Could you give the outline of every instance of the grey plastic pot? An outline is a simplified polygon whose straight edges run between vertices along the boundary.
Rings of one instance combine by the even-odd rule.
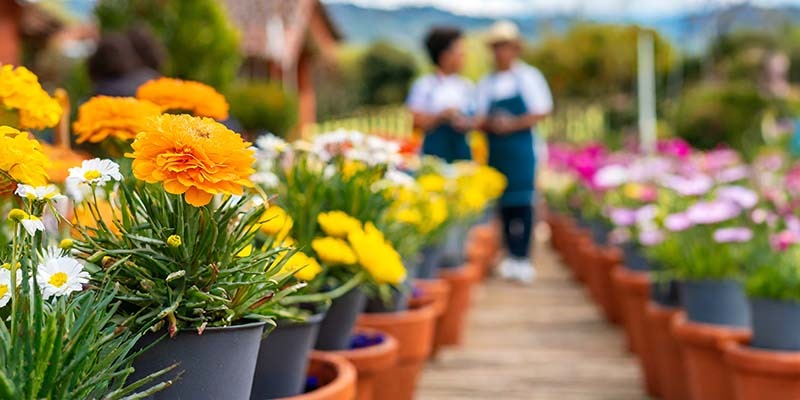
[[[663,307],[674,308],[681,307],[681,295],[680,284],[675,280],[660,281],[653,279],[651,282],[651,300]]]
[[[681,283],[684,306],[689,320],[694,322],[735,327],[750,327],[750,309],[741,284],[737,281],[732,279],[725,280],[688,280]]]
[[[419,256],[419,263],[417,269],[417,278],[422,279],[433,279],[437,277],[439,267],[441,263],[443,252],[441,246],[427,246],[422,248]]]
[[[621,245],[624,255],[624,259],[625,267],[631,270],[638,271],[646,271],[650,270],[650,265],[647,259],[643,255],[640,248],[637,245],[630,242],[627,242]]]
[[[465,249],[468,233],[468,227],[463,224],[456,224],[450,227],[445,237],[445,241],[442,249],[442,253],[439,266],[442,268],[453,268],[462,266],[465,260]]]
[[[364,311],[367,313],[382,313],[403,311],[407,310],[412,291],[411,285],[407,282],[403,284],[403,290],[392,288],[392,297],[388,301],[384,301],[378,296],[368,298]]]
[[[225,327],[206,328],[201,336],[195,331],[181,331],[172,338],[166,337],[135,359],[133,365],[135,371],[128,380],[132,382],[172,364],[179,362],[179,366],[164,379],[174,379],[179,370],[183,372],[180,378],[170,387],[147,398],[154,400],[249,400],[258,353],[263,333],[265,322],[255,322],[247,324]],[[149,333],[141,339],[138,348],[143,348],[151,344],[164,334]]]
[[[250,400],[260,400],[294,396],[303,393],[305,387],[309,356],[317,339],[320,324],[325,315],[321,313],[313,316],[302,322],[291,322],[279,321],[278,326],[261,342],[252,388]]]
[[[349,348],[352,331],[358,316],[364,309],[367,298],[364,292],[356,288],[346,294],[334,300],[331,306],[327,311],[325,316],[320,325],[318,337],[314,348],[318,350],[329,351],[334,351],[345,350]]]
[[[598,219],[594,219],[589,222],[589,228],[594,242],[599,245],[606,245],[608,236],[611,230],[609,226],[605,221]]]
[[[750,300],[752,315],[752,323],[753,337],[751,343],[753,347],[776,350],[793,351],[800,351],[800,303],[756,298]]]

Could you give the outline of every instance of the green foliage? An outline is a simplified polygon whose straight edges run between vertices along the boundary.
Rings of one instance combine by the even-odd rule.
[[[226,90],[226,96],[231,108],[231,114],[240,121],[247,132],[256,133],[267,131],[281,137],[286,137],[297,122],[297,99],[295,95],[284,90],[279,84],[272,82],[253,82],[237,81]]]
[[[377,42],[368,49],[360,61],[360,72],[363,82],[362,90],[364,103],[368,105],[383,105],[399,103],[404,101],[416,72],[416,64],[412,55],[386,42]]]
[[[760,122],[764,111],[769,105],[769,101],[760,94],[755,86],[747,82],[720,85],[705,84],[694,87],[686,91],[677,105],[674,118],[677,134],[699,149],[709,149],[725,144],[746,153],[748,149],[753,149],[763,142],[760,133]]]
[[[241,63],[241,57],[239,51],[239,35],[228,19],[225,9],[221,2],[214,0],[100,0],[95,10],[102,31],[112,31],[125,29],[135,23],[144,22],[150,25],[166,46],[169,57],[165,74],[172,77],[201,81],[221,89],[235,79]]]
[[[749,297],[783,301],[800,302],[800,250],[796,245],[783,252],[778,252],[771,248],[768,243],[763,243],[761,255],[754,263],[757,267],[750,270],[745,280],[745,289]],[[761,237],[767,237],[765,232]]]

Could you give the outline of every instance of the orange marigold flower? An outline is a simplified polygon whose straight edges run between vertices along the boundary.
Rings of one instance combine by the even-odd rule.
[[[219,120],[224,120],[228,118],[229,105],[224,97],[213,88],[200,82],[182,80],[170,78],[159,78],[147,82],[138,88],[136,98],[150,101],[168,110],[188,111],[196,116],[209,117]]]
[[[167,192],[174,194],[185,194],[186,202],[197,207],[208,204],[215,193],[242,195],[243,187],[253,187],[249,177],[253,174],[254,150],[239,135],[212,119],[181,115],[164,114],[150,119],[148,125],[136,138],[132,145],[133,153],[126,154],[133,159],[133,173],[136,178],[151,183],[161,182]]]
[[[77,137],[77,143],[82,143],[88,141],[92,143],[98,143],[111,136],[125,141],[134,139],[137,133],[141,132],[149,117],[160,115],[162,111],[159,106],[149,101],[128,97],[95,96],[85,103],[81,105],[78,111],[78,120],[72,125]]]

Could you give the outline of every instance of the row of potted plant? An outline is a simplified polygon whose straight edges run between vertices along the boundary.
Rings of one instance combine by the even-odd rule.
[[[797,332],[789,327],[798,322],[800,304],[796,295],[798,219],[797,202],[797,165],[782,152],[766,150],[750,163],[731,150],[696,151],[678,140],[660,142],[658,154],[643,155],[633,151],[611,152],[601,146],[551,146],[552,157],[546,185],[555,245],[580,278],[586,281],[592,294],[611,321],[623,323],[630,348],[639,356],[649,394],[669,399],[750,398],[790,399],[800,394],[796,373],[800,357]]]
[[[7,398],[137,398],[190,399],[341,398],[411,398],[421,367],[436,345],[457,344],[475,277],[489,265],[497,248],[485,246],[495,229],[478,228],[469,253],[465,248],[467,233],[506,185],[496,170],[468,163],[452,165],[406,153],[396,141],[341,130],[290,144],[270,135],[258,139],[255,147],[217,121],[227,118],[227,101],[213,89],[200,83],[163,78],[143,84],[135,98],[95,97],[82,105],[72,129],[75,136],[96,158],[66,149],[70,157],[59,157],[24,130],[51,128],[67,115],[25,68],[0,65],[0,140],[5,153],[0,162],[0,211],[8,217],[0,232],[0,335],[4,336],[0,361],[0,390]]]

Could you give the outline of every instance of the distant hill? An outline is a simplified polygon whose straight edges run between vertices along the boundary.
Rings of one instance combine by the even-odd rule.
[[[634,23],[655,28],[676,45],[690,52],[701,51],[718,32],[727,32],[739,29],[777,29],[787,24],[800,24],[800,6],[785,6],[768,8],[742,4],[685,14],[644,19],[624,18],[580,18],[563,15],[533,15],[517,16],[510,18],[519,25],[524,37],[534,41],[546,32],[560,32],[581,21],[590,21],[614,23]],[[326,3],[326,8],[339,29],[348,41],[361,44],[387,38],[404,47],[417,48],[429,27],[433,25],[455,25],[467,31],[485,30],[494,22],[494,18],[459,15],[434,7],[403,7],[391,10],[363,7],[342,3]]]

